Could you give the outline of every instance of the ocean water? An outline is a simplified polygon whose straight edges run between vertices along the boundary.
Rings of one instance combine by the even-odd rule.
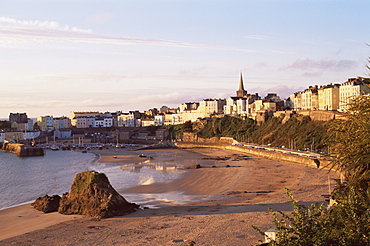
[[[18,157],[14,154],[0,151],[0,209],[6,208],[34,201],[38,197],[46,195],[53,195],[57,194],[61,195],[69,190],[75,175],[83,171],[92,170],[94,164],[96,160],[95,154],[67,151],[46,151],[46,156],[32,157]]]
[[[184,204],[196,201],[202,201],[218,199],[218,196],[188,195],[178,191],[174,191],[166,193],[134,193],[124,193],[124,190],[129,188],[157,183],[165,184],[179,178],[188,171],[183,169],[184,167],[196,164],[198,160],[183,154],[181,154],[174,150],[175,151],[159,151],[148,153],[153,159],[143,161],[142,163],[119,165],[115,165],[111,163],[104,163],[96,162],[94,165],[94,170],[100,172],[105,173],[109,179],[113,187],[130,202],[133,202],[146,207],[155,208],[177,204]]]
[[[139,164],[128,164],[123,166],[110,163],[98,163],[96,154],[70,151],[53,151],[47,150],[45,156],[37,157],[18,157],[14,154],[0,151],[0,210],[30,202],[41,196],[48,195],[62,194],[69,191],[74,178],[76,174],[84,171],[91,170],[105,173],[113,187],[126,198],[129,202],[133,202],[150,207],[156,207],[160,205],[177,204],[185,203],[189,201],[206,199],[208,197],[198,196],[187,196],[178,192],[174,192],[163,194],[122,194],[121,191],[135,186],[152,184],[153,183],[165,183],[180,177],[187,171],[176,168],[190,160],[182,159],[181,163],[174,161],[176,153],[169,153],[156,156],[155,161],[149,161]]]

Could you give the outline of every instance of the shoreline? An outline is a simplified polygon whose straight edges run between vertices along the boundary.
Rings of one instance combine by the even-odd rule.
[[[12,217],[17,215],[17,209],[22,209],[27,214],[31,214],[32,218],[25,217],[19,217],[20,223],[17,228],[23,223],[37,219],[40,221],[41,227],[36,231],[29,230],[26,235],[19,228],[17,237],[9,238],[14,235],[2,235],[0,245],[29,241],[50,243],[44,236],[56,238],[61,246],[71,242],[78,235],[84,239],[84,243],[73,241],[75,245],[87,245],[95,238],[87,233],[88,225],[93,224],[108,230],[95,230],[92,234],[102,236],[105,232],[110,235],[101,243],[109,245],[115,240],[118,244],[133,245],[144,245],[144,243],[155,245],[187,245],[186,240],[193,240],[199,245],[246,245],[256,243],[263,237],[250,227],[254,225],[264,230],[272,228],[274,224],[267,207],[282,211],[290,211],[291,207],[283,188],[288,186],[297,201],[306,204],[325,201],[322,195],[328,193],[328,171],[307,166],[271,160],[232,151],[209,149],[144,150],[136,151],[124,149],[111,149],[107,150],[98,150],[89,152],[101,156],[97,161],[117,165],[121,165],[130,162],[143,160],[138,156],[141,152],[148,153],[163,151],[178,151],[200,162],[203,168],[189,170],[179,179],[174,180],[169,183],[158,183],[125,189],[118,192],[126,194],[165,194],[173,191],[192,196],[206,196],[205,200],[195,200],[185,204],[173,204],[154,209],[144,209],[125,216],[112,218],[93,222],[90,218],[75,216],[67,218],[57,213],[47,214],[38,213],[29,206],[25,205],[14,209]],[[148,236],[145,240],[138,234],[134,233],[135,228],[141,228],[144,234]],[[117,233],[120,223],[128,224],[125,231]],[[57,235],[68,228],[75,228],[70,234]],[[9,209],[0,211],[0,217],[10,213]],[[42,224],[46,220],[54,223],[48,224]],[[336,177],[336,173],[330,172],[331,177]],[[220,235],[216,235],[219,230],[224,232]],[[166,231],[166,236],[162,235],[162,230]],[[196,235],[197,227],[201,232]],[[158,223],[163,225],[155,229]],[[0,229],[4,231],[8,225]]]

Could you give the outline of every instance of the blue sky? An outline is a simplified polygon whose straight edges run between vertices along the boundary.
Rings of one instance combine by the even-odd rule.
[[[98,1],[88,0],[0,0],[0,99],[0,117],[5,118],[12,112],[25,112],[31,117],[46,115],[63,116],[72,111],[116,111],[143,110],[164,105],[176,107],[185,102],[198,101],[208,98],[225,98],[235,95],[238,86],[240,70],[243,72],[245,90],[251,93],[258,93],[262,96],[274,91],[284,98],[311,85],[322,85],[330,83],[342,83],[350,77],[367,76],[365,66],[370,50],[366,43],[370,43],[369,18],[370,1],[289,0],[223,0],[146,0],[102,0]]]

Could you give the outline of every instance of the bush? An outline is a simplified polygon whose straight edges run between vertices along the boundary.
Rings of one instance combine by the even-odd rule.
[[[285,246],[286,245],[296,246],[307,245],[330,245],[334,246],[341,245],[370,245],[370,189],[364,194],[356,191],[352,187],[347,194],[339,197],[336,204],[327,209],[325,204],[321,204],[317,203],[306,206],[297,204],[289,190],[286,189],[289,198],[293,208],[292,216],[290,216],[280,211],[276,212],[269,208],[269,210],[273,216],[277,233],[276,240],[271,240],[267,245]],[[266,235],[258,227],[251,226],[264,236]]]

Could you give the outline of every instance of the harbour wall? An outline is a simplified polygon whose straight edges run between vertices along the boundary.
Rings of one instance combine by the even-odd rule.
[[[2,150],[4,151],[13,153],[20,157],[39,156],[43,156],[44,154],[44,149],[40,147],[25,146],[24,144],[5,144],[2,146]]]
[[[243,153],[270,159],[295,163],[318,168],[323,168],[327,166],[331,162],[327,159],[319,158],[307,157],[294,154],[290,154],[266,150],[244,146],[236,145],[221,143],[216,143],[194,142],[175,142],[176,146],[182,148],[213,148],[241,152]]]

